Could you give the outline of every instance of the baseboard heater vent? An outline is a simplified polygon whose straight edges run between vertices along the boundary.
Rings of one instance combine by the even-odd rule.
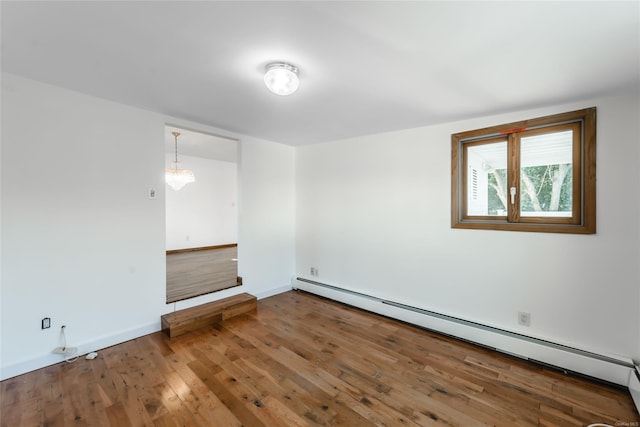
[[[444,314],[346,289],[333,285],[298,277],[293,280],[293,288],[302,290],[406,322],[507,354],[567,371],[627,387],[631,385],[631,379],[637,382],[635,366],[631,360],[609,356],[495,327]]]
[[[524,340],[546,346],[601,360],[610,363],[614,363],[629,368],[633,368],[633,364],[603,355],[541,339],[502,329],[485,325],[455,317],[395,302],[386,300],[381,300],[382,303],[413,311],[427,315],[481,329]]]
[[[629,385],[629,389],[630,393],[639,412],[640,412],[640,365],[636,365],[633,371],[633,373],[630,377]]]

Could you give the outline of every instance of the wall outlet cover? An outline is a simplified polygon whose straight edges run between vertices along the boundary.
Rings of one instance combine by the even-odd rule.
[[[518,324],[525,326],[530,326],[531,316],[531,314],[526,312],[519,312],[518,315]]]

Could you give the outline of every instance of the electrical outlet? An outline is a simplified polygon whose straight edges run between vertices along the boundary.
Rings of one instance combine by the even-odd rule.
[[[313,267],[311,267],[310,270],[310,274],[313,276],[318,276],[318,272],[317,268]]]
[[[531,318],[531,314],[527,312],[518,312],[518,324],[525,326],[530,326]]]
[[[46,317],[41,320],[41,329],[46,329],[50,328],[51,324],[51,319],[47,317]]]

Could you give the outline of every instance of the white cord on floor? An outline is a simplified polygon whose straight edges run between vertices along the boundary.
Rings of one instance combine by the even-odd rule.
[[[67,350],[66,334],[65,333],[66,324],[61,327],[62,348],[63,352]],[[73,357],[73,355],[77,353],[77,348],[73,348],[74,352],[70,355],[71,357],[64,358],[67,363],[71,363],[75,362],[78,358],[78,356]]]

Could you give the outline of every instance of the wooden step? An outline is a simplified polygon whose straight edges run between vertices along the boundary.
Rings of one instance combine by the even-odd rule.
[[[161,316],[161,322],[163,331],[170,337],[178,336],[221,321],[256,309],[257,305],[257,297],[247,293],[243,293],[230,297],[166,314]]]

